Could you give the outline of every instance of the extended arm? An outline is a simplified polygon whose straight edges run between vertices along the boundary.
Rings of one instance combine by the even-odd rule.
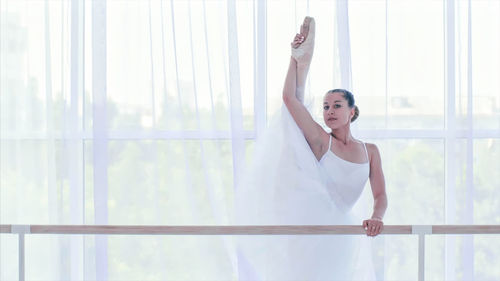
[[[293,118],[303,133],[313,152],[320,151],[321,143],[320,135],[325,132],[322,127],[314,121],[308,110],[304,107],[303,103],[304,92],[307,75],[311,61],[314,45],[314,19],[306,17],[301,28],[301,33],[296,36],[292,46],[292,54],[283,90],[283,100]]]

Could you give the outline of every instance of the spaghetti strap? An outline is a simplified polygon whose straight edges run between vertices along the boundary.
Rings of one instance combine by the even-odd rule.
[[[363,142],[364,147],[367,159],[368,162],[370,162],[370,161],[367,150],[366,145],[366,144],[367,143]]]
[[[329,144],[328,150],[332,149],[331,148],[332,136],[330,133]]]

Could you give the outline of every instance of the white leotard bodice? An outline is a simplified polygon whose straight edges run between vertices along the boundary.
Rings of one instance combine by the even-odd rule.
[[[365,143],[363,143],[366,155],[367,162],[361,163],[356,163],[345,160],[339,157],[332,152],[331,149],[332,136],[330,134],[329,146],[328,150],[322,157],[319,162],[325,176],[326,187],[331,198],[340,210],[345,212],[350,210],[359,198],[368,179],[370,170],[369,159]]]

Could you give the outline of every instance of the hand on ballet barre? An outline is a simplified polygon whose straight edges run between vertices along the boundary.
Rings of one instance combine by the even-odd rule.
[[[383,221],[379,218],[375,218],[376,217],[366,220],[363,221],[363,226],[366,231],[367,236],[375,236],[381,233],[383,229]]]

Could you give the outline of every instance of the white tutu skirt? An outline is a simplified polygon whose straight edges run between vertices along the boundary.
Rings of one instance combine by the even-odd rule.
[[[325,185],[326,179],[303,134],[296,124],[285,106],[273,117],[269,127],[257,141],[252,165],[245,174],[244,180],[235,188],[235,225],[361,225],[362,220],[351,211],[341,211],[330,198]],[[300,280],[375,280],[371,256],[371,241],[366,236],[354,235],[250,235],[236,236],[239,280],[267,280],[271,281]]]

